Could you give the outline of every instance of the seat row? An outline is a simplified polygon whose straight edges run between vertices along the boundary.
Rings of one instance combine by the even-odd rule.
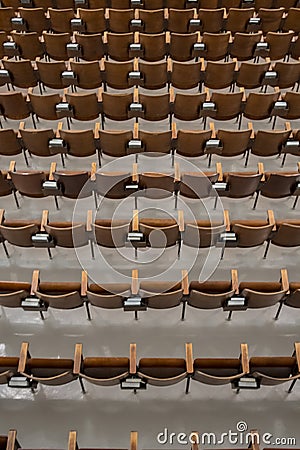
[[[157,34],[147,34],[139,32],[120,33],[120,34],[108,32],[87,35],[76,32],[72,35],[68,33],[57,33],[43,32],[41,38],[36,32],[28,33],[20,33],[13,30],[9,36],[3,30],[0,34],[0,57],[20,57],[32,60],[38,57],[45,57],[49,60],[63,61],[74,58],[90,61],[100,60],[104,57],[119,61],[127,61],[135,57],[139,57],[147,61],[153,62],[162,60],[169,56],[174,60],[181,62],[197,60],[202,57],[207,60],[219,61],[230,58],[236,58],[241,61],[263,58],[269,58],[273,60],[292,58],[298,60],[300,56],[300,38],[291,31],[279,33],[275,32],[268,32],[264,37],[261,31],[252,34],[242,33],[236,33],[233,37],[230,32],[219,33],[195,32],[188,34],[184,34],[165,32]]]
[[[272,9],[260,8],[256,14],[254,8],[240,9],[230,8],[227,15],[225,8],[213,9],[200,9],[192,8],[183,10],[170,8],[150,10],[138,9],[100,9],[94,10],[78,8],[76,13],[71,9],[57,9],[49,8],[46,15],[42,8],[30,9],[21,7],[16,14],[13,8],[0,8],[0,28],[7,32],[14,30],[24,32],[33,32],[52,31],[56,33],[60,33],[77,31],[83,33],[102,33],[107,30],[116,33],[126,33],[132,31],[139,31],[147,33],[160,33],[164,31],[179,33],[188,33],[196,31],[218,33],[223,31],[238,32],[252,32],[260,30],[265,34],[270,31],[291,31],[300,32],[300,8],[289,8],[287,15],[284,8]]]
[[[206,88],[204,93],[192,94],[175,93],[172,87],[168,93],[156,95],[143,94],[137,87],[130,93],[116,94],[105,92],[100,87],[97,93],[73,93],[66,88],[63,95],[57,93],[46,95],[33,94],[31,87],[27,96],[20,92],[10,92],[0,93],[0,113],[4,119],[21,120],[31,116],[34,128],[36,128],[36,120],[40,118],[51,121],[66,118],[68,130],[72,119],[80,121],[96,121],[101,115],[101,125],[103,130],[107,119],[115,121],[124,121],[134,118],[137,123],[141,119],[153,122],[168,120],[170,131],[172,127],[174,118],[185,121],[203,120],[203,129],[206,129],[207,118],[224,121],[236,119],[238,128],[241,129],[243,117],[252,120],[260,120],[273,119],[273,130],[277,117],[287,120],[295,120],[300,118],[300,93],[292,92],[281,93],[277,86],[272,93],[262,93],[250,92],[247,96],[241,87],[237,93],[226,93],[214,92],[210,95]]]
[[[194,131],[181,129],[177,130],[176,124],[172,123],[172,131],[154,132],[140,130],[139,124],[135,123],[132,130],[100,130],[98,122],[93,130],[64,130],[62,122],[59,122],[57,129],[36,129],[26,128],[24,122],[20,122],[18,131],[8,128],[0,129],[0,155],[7,156],[19,155],[23,152],[26,164],[29,165],[28,156],[49,157],[60,154],[64,168],[67,156],[78,157],[92,156],[97,153],[100,167],[105,156],[119,158],[134,154],[137,163],[139,154],[160,156],[165,154],[171,154],[173,166],[176,156],[189,158],[208,157],[208,164],[210,168],[213,155],[226,158],[244,155],[245,159],[245,166],[247,166],[250,154],[262,157],[283,156],[281,165],[284,166],[287,155],[300,156],[300,130],[292,130],[289,122],[286,122],[284,130],[260,130],[254,131],[252,123],[248,122],[248,129],[238,130],[220,129],[216,131],[213,123],[209,123],[209,130],[200,130]]]
[[[230,62],[219,62],[209,61],[205,64],[203,57],[200,62],[177,62],[168,57],[167,61],[151,63],[135,58],[131,61],[123,62],[109,61],[104,58],[100,61],[86,62],[79,62],[71,59],[67,62],[48,62],[42,61],[38,58],[34,63],[29,60],[8,60],[4,58],[0,63],[0,85],[4,85],[21,88],[27,88],[39,86],[41,95],[46,87],[57,90],[70,87],[77,92],[77,87],[86,90],[102,87],[106,92],[108,87],[119,90],[126,89],[137,86],[152,90],[174,87],[182,90],[197,88],[202,92],[202,86],[213,89],[220,89],[229,88],[234,91],[236,86],[248,89],[256,89],[260,87],[266,91],[268,86],[284,89],[297,87],[298,93],[300,77],[300,62],[277,62],[272,64],[268,61],[261,63],[242,62],[240,65],[235,59]]]
[[[0,380],[10,388],[30,389],[34,392],[38,383],[53,386],[63,385],[79,379],[83,394],[86,393],[83,381],[84,380],[96,385],[105,386],[119,385],[123,389],[131,390],[135,392],[146,389],[148,384],[155,386],[170,386],[186,380],[185,394],[188,394],[191,380],[210,385],[222,385],[231,384],[232,388],[238,392],[242,389],[258,389],[264,385],[274,386],[285,383],[290,383],[289,393],[291,392],[296,382],[300,377],[300,343],[294,343],[295,350],[292,356],[253,356],[249,358],[248,351],[248,345],[243,342],[240,346],[241,352],[239,356],[234,358],[193,358],[193,348],[191,343],[185,344],[186,353],[185,358],[142,358],[137,361],[136,344],[130,344],[130,357],[83,357],[82,344],[76,344],[75,348],[74,359],[60,358],[35,358],[30,356],[28,343],[23,341],[19,357],[0,357],[1,370]]]

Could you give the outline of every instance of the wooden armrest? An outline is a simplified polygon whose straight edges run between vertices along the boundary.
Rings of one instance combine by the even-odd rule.
[[[218,181],[222,181],[223,179],[223,171],[221,162],[217,162],[216,165],[216,171],[218,174]]]
[[[172,138],[173,140],[177,139],[177,130],[176,123],[174,122],[172,122],[172,129],[171,127],[172,133]]]
[[[227,232],[229,232],[231,228],[229,212],[229,210],[224,210],[223,213],[224,218],[225,230]]]
[[[252,122],[248,122],[248,129],[252,131],[251,132],[250,138],[253,139],[255,138],[255,132],[253,127],[253,123]]]
[[[130,436],[130,450],[138,450],[138,432],[134,431],[131,431]]]
[[[48,221],[49,211],[47,210],[43,210],[42,215],[41,223],[40,227],[41,231],[45,231],[45,227],[48,223]]]
[[[265,181],[264,167],[263,163],[259,162],[258,165],[258,173],[262,175],[261,181]]]
[[[135,103],[139,103],[139,93],[138,88],[134,88],[133,97],[133,102]]]
[[[139,180],[138,169],[138,165],[137,163],[133,163],[132,174],[132,180],[133,182],[137,182],[137,184]]]
[[[132,226],[132,230],[135,231],[139,231],[139,219],[138,210],[134,210],[133,213]]]
[[[172,60],[169,56],[167,59],[167,72],[172,72],[172,66],[173,68]]]
[[[298,372],[300,372],[300,342],[295,342],[294,347],[295,348],[294,352],[296,359],[298,368]]]
[[[198,43],[201,42],[201,33],[198,31],[196,32],[197,36],[197,41]]]
[[[253,450],[260,450],[259,443],[259,435],[258,431],[254,429],[255,430],[250,430],[250,443],[249,448],[251,448]]]
[[[288,131],[292,132],[292,129],[291,124],[288,120],[286,123],[285,121],[285,127],[286,131]]]
[[[178,162],[174,163],[174,181],[176,182],[180,182],[180,167],[178,163],[176,163]]]
[[[93,210],[89,210],[88,209],[87,214],[86,231],[88,232],[92,232],[93,213]]]
[[[175,101],[175,94],[174,89],[172,86],[169,90],[169,101],[170,103],[174,103]]]
[[[138,44],[140,40],[139,37],[139,32],[134,32],[134,43]]]
[[[238,294],[239,292],[239,285],[238,274],[238,270],[236,269],[231,269],[231,277],[232,289],[234,290],[235,294]]]
[[[184,232],[185,228],[184,219],[184,212],[181,210],[179,210],[178,213],[178,222],[179,230],[181,233]]]
[[[60,131],[62,130],[63,126],[63,122],[59,122],[57,128],[56,132],[55,134],[56,138],[60,138]]]
[[[139,125],[138,123],[134,123],[133,134],[133,139],[139,139]]]
[[[55,180],[54,179],[54,174],[56,171],[57,164],[56,162],[52,162],[50,166],[49,177],[48,179],[51,181]]]
[[[99,136],[100,124],[98,121],[95,125],[94,132],[94,137],[95,139],[99,139]]]
[[[140,17],[139,10],[137,7],[134,11],[134,19],[138,20]]]
[[[67,94],[68,96],[69,90],[68,88],[64,88],[63,91],[62,101],[64,102],[68,101],[66,99]]]
[[[129,370],[130,374],[136,374],[137,368],[136,350],[136,344],[131,343],[130,346],[130,366]]]
[[[211,133],[211,138],[214,139],[216,138],[216,135],[215,126],[213,122],[211,122],[210,121],[209,126]]]
[[[30,295],[35,295],[38,290],[39,282],[39,270],[34,270],[32,276],[31,286]]]
[[[9,167],[9,172],[7,174],[7,179],[11,179],[11,177],[10,172],[14,172],[16,169],[16,161],[11,161]]]
[[[289,282],[287,269],[281,269],[281,281],[282,289],[288,292],[289,292]]]
[[[239,64],[237,58],[233,58],[232,61],[235,62],[235,66],[234,71],[237,72],[239,71]]]
[[[20,121],[17,137],[20,138],[21,138],[21,134],[20,131],[25,129],[25,123],[23,120],[21,123]]]
[[[5,210],[4,209],[0,209],[0,226],[2,224],[4,220]]]
[[[108,43],[108,33],[106,30],[103,35],[103,43],[104,45]]]
[[[21,345],[21,349],[19,359],[18,370],[17,368],[18,373],[23,373],[25,370],[27,359],[29,356],[30,358],[29,349],[29,343],[27,342],[23,342]]]
[[[195,8],[193,8],[193,19],[198,19],[197,9]]]
[[[17,431],[13,429],[12,429],[8,431],[7,439],[6,450],[16,450],[16,448],[20,448],[20,446],[16,438],[17,434]]]
[[[96,162],[93,162],[91,165],[91,178],[90,176],[91,181],[95,181],[96,180],[97,166]]]
[[[86,271],[84,270],[83,269],[81,276],[81,295],[82,297],[86,297],[88,288],[88,276]]]
[[[240,87],[240,92],[244,93],[243,94],[242,98],[242,102],[246,102],[246,96],[245,89],[242,87]]]
[[[74,360],[73,373],[75,374],[79,374],[81,370],[81,364],[83,359],[82,352],[82,345],[81,343],[77,343],[75,346]]]
[[[139,71],[139,61],[137,57],[135,57],[133,63],[133,70],[135,71]]]
[[[199,441],[200,443],[199,433],[195,431],[193,431],[190,436],[192,442],[191,449],[192,450],[199,450]]]
[[[167,45],[170,44],[171,40],[171,35],[169,31],[168,30],[165,34],[165,41]]]
[[[181,283],[183,294],[185,296],[189,294],[189,286],[188,271],[186,270],[182,270],[182,279]]]
[[[103,99],[102,100],[103,89],[104,88],[100,87],[97,92],[97,99],[99,103],[102,103]]]
[[[137,269],[133,269],[132,271],[131,286],[131,292],[133,295],[137,295],[139,291],[139,286],[138,271]]]
[[[209,103],[210,99],[210,95],[209,88],[205,87],[204,91],[206,95],[206,101],[208,101]]]
[[[274,89],[275,93],[279,93],[280,95],[280,90],[279,86],[275,86]],[[282,98],[281,96],[280,98]]]
[[[105,58],[101,58],[101,60],[99,62],[100,71],[103,72],[105,72]]]
[[[297,163],[298,172],[300,173],[300,162]]]
[[[68,446],[68,450],[76,450],[78,449],[77,438],[77,432],[75,431],[70,431],[69,434]]]
[[[205,63],[204,58],[200,58],[200,64],[201,62],[200,70],[203,72],[205,72]]]
[[[276,231],[276,223],[273,210],[268,210],[267,213],[268,217],[268,221],[270,225],[273,225],[272,231]]]
[[[250,371],[249,363],[248,346],[246,343],[242,343],[240,346],[241,350],[241,354],[240,356],[242,367],[243,372],[248,374]]]
[[[192,343],[187,343],[185,344],[186,352],[186,369],[188,374],[192,374],[194,372],[193,363],[193,354]]]

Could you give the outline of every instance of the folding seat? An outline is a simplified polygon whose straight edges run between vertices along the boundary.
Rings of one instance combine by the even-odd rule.
[[[31,112],[34,128],[36,128],[35,119],[41,118],[45,120],[56,120],[61,118],[57,112],[56,105],[62,103],[63,97],[59,94],[37,95],[33,94],[31,90],[28,94],[30,101]]]
[[[141,139],[142,147],[141,151],[146,155],[154,156],[156,155],[160,156],[162,154],[172,154],[174,147],[174,142],[176,138],[176,128],[174,123],[171,130],[163,132],[137,131],[137,136],[140,141]]]
[[[74,0],[54,0],[54,4],[56,9],[73,9],[74,7]],[[49,7],[48,8],[49,10]]]
[[[128,114],[130,105],[133,103],[133,93],[119,94],[113,94],[105,92],[102,92],[99,97],[99,101],[101,104],[102,109],[101,113],[102,129],[104,129],[105,119],[106,118],[113,120],[120,121],[128,120],[129,116]]]
[[[138,365],[138,376],[143,379],[149,384],[155,386],[170,386],[178,383],[186,379],[187,380],[186,389],[186,393],[188,393],[189,385],[189,380],[193,373],[193,362],[191,359],[191,344],[186,344],[186,359],[182,358],[140,358]]]
[[[95,34],[89,34],[85,35],[85,34],[74,33],[75,41],[78,46],[78,52],[77,49],[75,55],[86,61],[92,61],[101,60],[105,53],[104,46],[101,33]]]
[[[92,9],[78,8],[77,11],[78,17],[82,20],[84,28],[85,33],[92,33],[90,34],[99,33],[103,33],[107,28],[106,20],[105,15],[105,11],[103,8],[97,9]]]
[[[258,17],[261,19],[260,28],[263,32],[265,34],[269,32],[276,32],[280,30],[281,26],[281,24],[284,12],[284,8],[273,9],[261,8],[260,8],[258,12]]]
[[[139,61],[138,68],[141,74],[141,80],[138,80],[138,85],[146,89],[156,90],[161,89],[167,86],[167,84],[169,88],[169,77],[168,62],[165,61],[161,62],[147,62]]]
[[[298,309],[300,304],[299,301],[300,286],[299,282],[290,282],[289,285],[289,294],[280,304],[276,314],[275,319],[278,320],[283,305],[289,306],[289,307]]]
[[[226,18],[225,27],[226,31],[230,31],[233,35],[237,32],[244,33],[248,31],[248,27],[249,21],[254,15],[254,8],[246,8],[242,9],[238,8],[230,8]]]
[[[206,93],[192,94],[188,94],[176,93],[175,99],[173,107],[173,111],[174,117],[180,120],[189,121],[196,120],[200,118],[201,114],[202,106],[206,100]]]
[[[16,92],[10,93],[5,92],[0,94],[0,99],[1,113],[4,119],[8,118],[12,120],[22,120],[30,116],[30,111],[28,102],[26,100],[26,96],[20,92]]]
[[[5,70],[8,71],[10,82],[12,85],[21,88],[26,88],[33,87],[37,86],[37,72],[33,68],[30,60],[22,60],[18,61],[8,60],[2,60],[2,63]]]
[[[210,139],[212,134],[211,130],[197,130],[193,131],[180,129],[177,133],[176,150],[176,154],[185,157],[190,157],[188,158],[204,156],[205,154],[206,142]]]
[[[261,40],[262,36],[262,32],[260,31],[256,33],[247,34],[249,33],[236,32],[234,36],[232,44],[229,47],[229,52],[230,56],[236,58],[240,61],[245,61],[253,59],[255,56],[255,51],[257,47]]]
[[[0,29],[6,32],[11,32],[14,28],[12,21],[12,19],[16,18],[15,12],[13,7],[4,7],[2,6],[0,10]]]
[[[72,33],[72,31],[71,20],[75,18],[74,12],[73,9],[55,9],[50,7],[49,9],[48,7],[48,12],[50,20],[50,26],[52,31],[56,33]]]
[[[137,33],[137,41],[141,46],[140,55],[132,55],[135,56],[140,56],[143,60],[148,61],[159,61],[166,58],[167,52],[167,37],[165,33],[153,34]]]
[[[63,79],[61,75],[63,72],[67,70],[66,63],[63,61],[48,62],[37,60],[36,63],[38,70],[38,80],[42,87],[48,87],[52,89],[63,89],[65,86]]]
[[[300,72],[300,62],[277,62],[273,65],[272,70],[277,74],[276,85],[281,89],[294,88],[297,84],[297,91],[299,90]]]
[[[161,121],[169,118],[169,124],[171,129],[172,120],[171,111],[171,105],[174,101],[174,93],[170,89],[170,92],[166,94],[152,95],[146,95],[141,93],[137,93],[136,98],[138,104],[139,102],[142,106],[142,112],[140,117],[148,121]]]
[[[107,7],[107,3],[106,0],[89,0],[88,3],[89,10],[90,9],[96,9],[103,8]]]
[[[145,10],[150,10],[161,9],[165,7],[165,1],[163,0],[143,0],[143,6]],[[174,2],[177,3],[177,1]],[[173,5],[172,6],[173,8]]]
[[[70,33],[62,33],[56,34],[50,33],[43,31],[43,38],[45,45],[47,57],[59,61],[64,61],[68,59],[67,44],[71,43],[71,37]]]
[[[74,372],[79,378],[83,394],[86,392],[83,382],[83,379],[93,384],[101,386],[114,386],[120,384],[124,380],[131,376],[136,378],[136,344],[130,344],[130,358],[126,357],[83,357],[82,350],[82,344],[76,344],[74,360]]]
[[[205,67],[204,60],[202,58],[202,63],[203,83],[205,87],[213,89],[223,89],[228,87],[232,87],[235,79],[235,74],[238,68],[237,61],[225,62],[208,61]]]
[[[270,156],[280,155],[290,135],[291,131],[288,123],[286,123],[285,130],[274,130],[270,131],[264,130],[260,130],[256,131],[252,137],[254,138],[253,142],[251,146],[251,153],[257,156],[267,157]]]
[[[275,103],[279,99],[280,95],[278,88],[274,92],[270,93],[260,93],[250,92],[247,97],[246,103],[244,108],[243,115],[245,118],[253,120],[262,120],[266,119],[270,117]]]
[[[66,102],[70,105],[72,113],[72,118],[81,121],[87,121],[94,120],[98,118],[100,113],[100,107],[98,102],[100,101],[99,96],[97,96],[97,93],[91,93],[87,94],[83,93],[70,93],[66,91],[65,96],[66,98]]]
[[[62,130],[62,123],[60,122],[58,126],[58,129],[56,134],[57,138],[61,138],[63,141],[63,145],[65,149],[66,154],[71,156],[78,157],[86,157],[94,155],[97,152],[99,152],[99,124],[96,124],[94,131],[90,129],[86,130]]]
[[[29,296],[31,288],[31,284],[27,282],[4,281],[0,281],[0,306],[5,307],[14,308],[21,307],[21,303],[23,299]],[[1,368],[1,372],[3,372],[2,367]]]
[[[75,76],[74,85],[82,89],[94,89],[99,88],[102,84],[102,75],[100,69],[100,64],[98,61],[90,62],[78,62],[71,60],[70,63],[70,67]]]
[[[1,197],[13,194],[15,195],[15,192],[9,175],[7,171],[0,170],[0,197]]]
[[[8,41],[8,39],[7,35],[5,31],[0,31],[0,58],[2,59],[5,55],[6,52],[3,46],[4,43]],[[0,10],[1,12],[1,8]]]
[[[189,8],[192,6],[196,6],[193,1],[187,0],[166,0],[165,5],[165,7],[169,9],[171,8],[178,9],[182,9]]]
[[[283,31],[287,31],[292,30],[296,33],[300,33],[300,8],[296,8],[292,7],[288,9],[287,14],[283,22],[282,29]]]
[[[217,182],[220,176],[219,170],[219,166],[217,163],[215,172],[183,172],[181,175],[181,181],[179,187],[179,195],[184,197],[186,199],[203,199],[215,196],[216,195],[213,189],[213,183]],[[215,234],[216,235],[224,229],[224,225],[219,223],[214,225],[217,229],[212,231],[210,230],[215,227],[210,222],[204,221],[197,222],[197,224],[187,224],[185,233],[183,239],[185,244],[188,245],[193,246],[193,240],[196,235],[199,243],[195,242],[195,247],[199,246],[208,247],[210,246],[211,236]],[[201,234],[201,228],[203,228],[203,234],[209,238],[202,242],[202,236],[199,242],[198,233]],[[217,196],[215,199],[215,206],[216,204]]]
[[[128,146],[129,142],[133,140],[133,134],[131,130],[126,131],[112,130],[105,131],[100,129],[99,133],[100,141],[100,150],[101,154],[107,155],[113,157],[120,157],[128,155]]]
[[[115,33],[128,33],[133,30],[131,30],[131,22],[134,18],[134,9],[108,9],[106,15],[108,22],[108,28],[110,32]]]
[[[46,157],[53,156],[53,153],[51,153],[51,149],[49,145],[50,141],[55,138],[55,132],[51,129],[25,129],[25,125],[24,122],[21,122],[19,130],[24,148],[24,150],[29,152],[30,156],[33,155],[40,157]]]
[[[275,386],[287,382],[291,382],[288,392],[291,392],[296,382],[300,377],[299,369],[300,367],[300,345],[297,341],[294,345],[295,349],[293,355],[290,357],[283,356],[255,357],[251,357],[249,361],[250,374],[258,380],[260,385]]]
[[[120,248],[125,247],[127,235],[130,229],[130,221],[123,220],[105,219],[96,219],[93,224],[92,221],[87,223],[87,231],[91,232],[93,237],[90,241],[91,251],[92,258],[94,259],[95,255],[94,250],[94,243],[101,247],[108,248]]]
[[[300,243],[300,221],[296,219],[288,219],[276,221],[276,232],[273,236],[271,240],[272,244],[282,248],[288,248],[299,247]]]
[[[180,89],[191,89],[199,86],[201,78],[201,62],[184,62],[172,61],[169,59],[171,67],[170,74],[170,80],[173,87]]]
[[[257,12],[262,8],[267,9],[271,9],[273,6],[274,1],[272,0],[255,0],[254,2],[254,6]]]
[[[249,365],[248,348],[247,344],[240,344],[241,351],[240,356],[236,358],[205,358],[203,357],[195,359],[193,363],[194,372],[192,379],[201,383],[212,385],[223,385],[231,383],[234,389],[239,379],[249,374]]]
[[[265,41],[269,47],[268,57],[272,60],[278,60],[286,58],[289,53],[294,34],[293,30],[285,33],[280,33],[268,32],[265,37]]]
[[[195,54],[194,49],[195,44],[200,42],[200,33],[196,32],[188,34],[171,33],[173,34],[166,33],[166,42],[169,43],[169,50],[168,50],[170,57],[174,60],[183,62],[184,61],[189,61],[195,58]]]
[[[143,197],[150,198],[154,200],[160,200],[166,198],[171,198],[175,196],[176,188],[180,180],[179,170],[176,164],[175,166],[175,173],[151,172],[144,172],[138,175],[139,187],[141,191],[138,193],[138,197]],[[137,201],[135,204],[135,208],[137,208]]]
[[[265,80],[265,75],[268,70],[270,66],[270,60],[262,63],[256,63],[242,62],[237,73],[236,80],[236,85],[239,87],[243,87],[246,89],[255,89],[262,86],[263,83],[267,83],[267,80]]]
[[[234,295],[235,291],[238,287],[238,283],[236,283],[237,277],[237,270],[231,270],[231,280],[221,281],[212,281],[208,280],[203,282],[195,281],[191,281],[189,285],[189,294],[187,298],[186,304],[193,308],[208,310],[213,309],[218,309],[223,307],[226,301]],[[182,316],[182,320],[186,319],[185,318],[185,310]]]
[[[95,201],[96,205],[98,196],[104,197],[110,199],[123,199],[129,196],[132,193],[126,188],[126,184],[129,184],[132,180],[132,175],[127,172],[97,172],[95,176],[95,182],[94,191]]]
[[[130,76],[131,73],[134,72],[134,65],[133,61],[120,62],[112,61],[107,61],[102,59],[101,63],[102,77],[104,81],[104,89],[106,92],[106,85],[114,89],[127,89],[132,86]]]
[[[27,342],[23,342],[21,346],[20,356],[18,369],[18,373],[31,381],[33,389],[36,388],[38,383],[51,386],[60,386],[71,382],[77,378],[77,376],[73,374],[73,359],[59,358],[61,357],[53,358],[32,358],[29,352],[29,345]]]
[[[236,8],[241,8],[241,1],[239,0],[221,0],[220,5],[220,7],[222,7],[228,10],[232,8],[238,9]],[[203,7],[202,4],[201,6]]]
[[[109,4],[110,8],[117,9],[127,9],[131,8],[131,0],[110,0]]]
[[[22,153],[22,142],[21,144],[19,133],[14,130],[10,128],[0,129],[0,155],[5,156],[7,156],[18,155]]]
[[[252,196],[256,193],[256,198],[254,204],[253,209],[255,209],[257,203],[259,192],[261,182],[263,178],[263,168],[261,168],[259,162],[259,170],[256,172],[225,172],[223,176],[223,182],[227,183],[226,191],[224,195],[230,198],[244,198]],[[221,191],[219,194],[222,195]]]
[[[7,384],[12,377],[17,375],[18,371],[19,358],[17,357],[1,356],[0,359],[0,385]]]
[[[137,20],[141,20],[141,27],[139,24],[137,30],[146,33],[152,33],[157,34],[161,33],[165,31],[167,27],[166,26],[165,11],[162,7],[161,9],[147,10],[145,9],[135,10],[138,11]]]
[[[283,118],[289,120],[295,120],[300,118],[300,93],[298,92],[293,92],[289,91],[287,92],[281,96],[281,100],[286,103],[286,107],[283,109],[276,109],[274,108],[273,112],[274,118],[273,123],[273,127],[274,129],[276,123],[277,117]]]
[[[228,53],[229,44],[230,36],[230,32],[226,32],[218,34],[217,33],[213,34],[213,33],[204,32],[202,38],[202,43],[204,44],[205,48],[204,52],[206,56],[204,56],[206,60],[217,61],[225,59]]]
[[[204,130],[206,126],[206,121],[207,117],[222,121],[231,120],[235,118],[239,121],[240,126],[242,115],[242,109],[244,98],[244,92],[241,87],[240,92],[234,93],[225,93],[213,92],[210,97],[209,93],[206,101],[209,105],[208,109],[205,109],[205,104],[204,104],[200,113],[203,118],[204,116]]]
[[[202,249],[214,247],[216,246],[220,239],[221,234],[225,232],[225,225],[219,221],[214,222],[202,220],[197,220],[193,222],[186,222],[183,235],[183,244],[189,247],[192,247]],[[202,198],[199,193],[197,191],[197,197]],[[209,182],[207,180],[207,185]]]
[[[19,15],[23,20],[26,31],[37,32],[38,34],[42,34],[42,31],[48,31],[50,27],[50,23],[48,18],[46,16],[43,8],[35,8],[19,7],[18,10]]]
[[[224,21],[225,9],[223,8],[218,8],[216,9],[199,9],[198,12],[198,16],[201,22],[201,31],[203,32],[214,33],[220,33],[224,28]]]
[[[134,43],[134,33],[128,33],[118,34],[107,32],[105,31],[103,41],[106,46],[107,50],[107,55],[112,59],[118,61],[127,61],[131,58],[130,53],[130,45]]]
[[[200,31],[200,27],[194,26],[191,20],[197,20],[198,18],[196,9],[183,9],[185,10],[169,8],[168,12],[167,27],[168,31],[178,33],[188,33],[192,31]],[[193,29],[197,27],[199,29]]]

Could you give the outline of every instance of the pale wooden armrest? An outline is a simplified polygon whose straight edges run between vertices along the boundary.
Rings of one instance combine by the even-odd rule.
[[[167,72],[172,72],[172,70],[173,66],[172,61],[170,57],[168,57],[167,60]]]
[[[104,88],[100,87],[97,92],[97,99],[99,103],[102,103],[103,99],[102,100],[103,89]]]
[[[270,225],[273,225],[272,231],[276,231],[276,223],[273,210],[268,210],[267,213],[268,217],[268,221]]]
[[[133,70],[135,71],[139,71],[139,61],[137,57],[135,57],[133,63]]]
[[[193,361],[193,352],[192,343],[187,343],[185,344],[186,350],[186,369],[188,374],[192,374],[194,372]]]
[[[134,19],[138,20],[140,17],[139,10],[137,7],[134,11]]]
[[[174,121],[172,124],[172,138],[173,140],[177,139],[177,129],[176,124]]]
[[[166,44],[170,44],[171,40],[171,35],[169,31],[168,30],[165,34],[165,40]]]
[[[75,431],[70,431],[69,434],[68,446],[68,450],[76,450],[78,449],[77,440],[77,432]]]
[[[250,437],[249,442],[250,440],[251,448],[253,450],[260,450],[259,443],[259,434],[257,430],[255,429],[251,430],[250,431]]]
[[[30,293],[31,295],[35,295],[38,290],[39,282],[39,270],[34,270],[32,275],[31,288]]]
[[[27,342],[23,342],[21,345],[21,349],[19,359],[18,369],[16,370],[20,373],[23,373],[25,370],[27,359],[29,356],[30,358],[29,351],[29,343]]]
[[[225,228],[226,232],[229,232],[231,228],[229,212],[229,210],[224,210],[223,214],[224,216],[224,220]]]
[[[185,228],[184,219],[184,212],[181,210],[179,210],[178,213],[178,222],[179,230],[181,233],[184,232]]]
[[[258,165],[258,173],[262,175],[261,181],[265,181],[264,167],[263,163],[259,162]]]
[[[286,131],[290,131],[291,132],[292,131],[291,124],[288,120],[286,123],[285,121],[285,127]]]
[[[235,66],[234,71],[237,72],[239,71],[239,64],[237,58],[233,58],[233,60],[231,61],[235,62]]]
[[[178,162],[174,163],[174,181],[176,182],[180,182],[180,167],[178,163],[176,163]]]
[[[108,33],[106,30],[103,35],[103,44],[107,44],[108,42]]]
[[[223,179],[223,171],[221,162],[217,162],[216,165],[216,171],[218,174],[218,181],[222,181]]]
[[[206,86],[204,90],[204,91],[206,95],[206,101],[208,101],[209,103],[210,99],[210,93],[208,88]]]
[[[86,231],[89,232],[93,231],[92,230],[93,214],[93,210],[89,210],[88,209],[87,214]]]
[[[59,122],[57,128],[55,136],[56,134],[56,138],[60,138],[60,131],[62,130],[63,126],[63,122]]]
[[[11,161],[9,166],[9,170],[7,174],[7,179],[10,180],[11,178],[11,176],[10,172],[14,172],[16,167],[16,161]]]
[[[193,431],[190,436],[191,436],[192,446],[191,445],[191,450],[199,450],[199,441],[200,443],[199,433],[195,431]]]
[[[238,274],[238,270],[236,269],[231,269],[231,275],[232,289],[234,290],[235,294],[238,294],[239,292],[239,285]]]
[[[170,103],[174,103],[175,101],[175,94],[174,89],[172,86],[169,91],[169,101]]]
[[[56,162],[52,162],[50,166],[49,179],[51,181],[55,180],[54,179],[54,174],[56,171],[57,164]]]
[[[139,139],[139,125],[138,123],[134,123],[133,134],[133,139],[137,139],[135,140]]]
[[[20,122],[19,126],[18,135],[17,133],[18,138],[21,138],[21,134],[20,131],[25,129],[25,122],[23,121],[21,122]]]
[[[255,134],[253,126],[253,123],[252,122],[248,122],[248,129],[252,131],[251,132],[250,138],[253,139],[255,138]]]
[[[133,102],[135,103],[139,103],[139,93],[138,88],[134,88],[133,97]]]
[[[295,342],[294,347],[295,347],[295,351],[294,351],[297,363],[298,368],[298,372],[300,372],[300,342]]]
[[[193,19],[198,19],[197,9],[195,8],[193,8]]]
[[[230,31],[229,42],[231,45],[233,42],[233,37],[231,32]]]
[[[182,270],[182,279],[181,283],[183,294],[185,296],[189,294],[189,286],[188,271],[186,270]]]
[[[96,180],[97,166],[96,162],[93,162],[91,165],[91,178],[90,176],[91,181],[95,181]]]
[[[15,450],[19,448],[20,448],[20,446],[16,438],[17,432],[16,430],[12,429],[8,431],[7,439],[6,450]]]
[[[88,276],[86,271],[84,270],[82,271],[81,280],[81,295],[82,297],[86,297],[88,288]]]
[[[82,345],[81,343],[77,343],[75,346],[74,360],[73,373],[75,374],[79,374],[81,369],[81,364],[83,359],[82,352]]]
[[[45,227],[48,223],[48,221],[49,211],[47,210],[43,210],[42,215],[41,223],[40,227],[41,231],[45,231]]]
[[[246,96],[245,89],[242,87],[240,87],[240,92],[244,93],[243,94],[242,98],[242,102],[245,102],[246,100]]]
[[[249,374],[248,373],[250,372],[249,363],[248,346],[245,342],[240,345],[241,349],[241,353],[240,357],[242,366],[243,373]]]
[[[211,131],[211,138],[214,139],[216,138],[216,135],[215,126],[213,122],[210,122],[209,125],[209,127]]]
[[[138,432],[134,431],[131,431],[130,436],[130,450],[138,450]]]
[[[280,92],[280,88],[277,86],[275,86],[274,89],[275,92],[281,94]]]
[[[105,71],[105,58],[102,58],[99,62],[100,71],[103,72]]]
[[[134,43],[138,44],[140,40],[139,37],[139,32],[134,32]]]
[[[135,343],[131,343],[130,346],[130,366],[129,370],[130,374],[136,374],[137,368],[136,348],[136,344]]]
[[[4,209],[0,209],[0,226],[2,224],[4,220],[5,210]]]
[[[139,284],[138,275],[138,271],[137,269],[133,269],[132,271],[131,286],[131,292],[133,295],[137,295],[139,291]]]
[[[197,42],[201,42],[201,34],[198,30],[196,33],[197,33]]]
[[[133,163],[132,174],[132,180],[133,182],[137,182],[137,184],[139,180],[138,169],[138,165],[137,163]]]
[[[94,137],[95,139],[99,139],[99,136],[100,124],[98,121],[95,125],[94,132]]]
[[[204,72],[205,72],[205,63],[204,58],[200,58],[201,68],[200,70]]]
[[[64,102],[68,101],[66,99],[67,94],[69,93],[69,89],[68,88],[64,88],[63,92],[62,101]]]
[[[281,281],[282,289],[288,292],[289,292],[289,282],[287,269],[281,269]]]
[[[300,162],[297,163],[298,171],[300,174]]]
[[[135,231],[139,231],[139,219],[138,210],[134,210],[133,213],[132,226],[132,230]]]

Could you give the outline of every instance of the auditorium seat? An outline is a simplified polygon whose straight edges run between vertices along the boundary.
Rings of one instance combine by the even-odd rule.
[[[20,16],[24,21],[24,25],[27,31],[36,32],[41,35],[43,31],[48,31],[50,27],[50,23],[48,18],[46,16],[43,8],[30,8],[22,6],[18,8],[18,12]]]

